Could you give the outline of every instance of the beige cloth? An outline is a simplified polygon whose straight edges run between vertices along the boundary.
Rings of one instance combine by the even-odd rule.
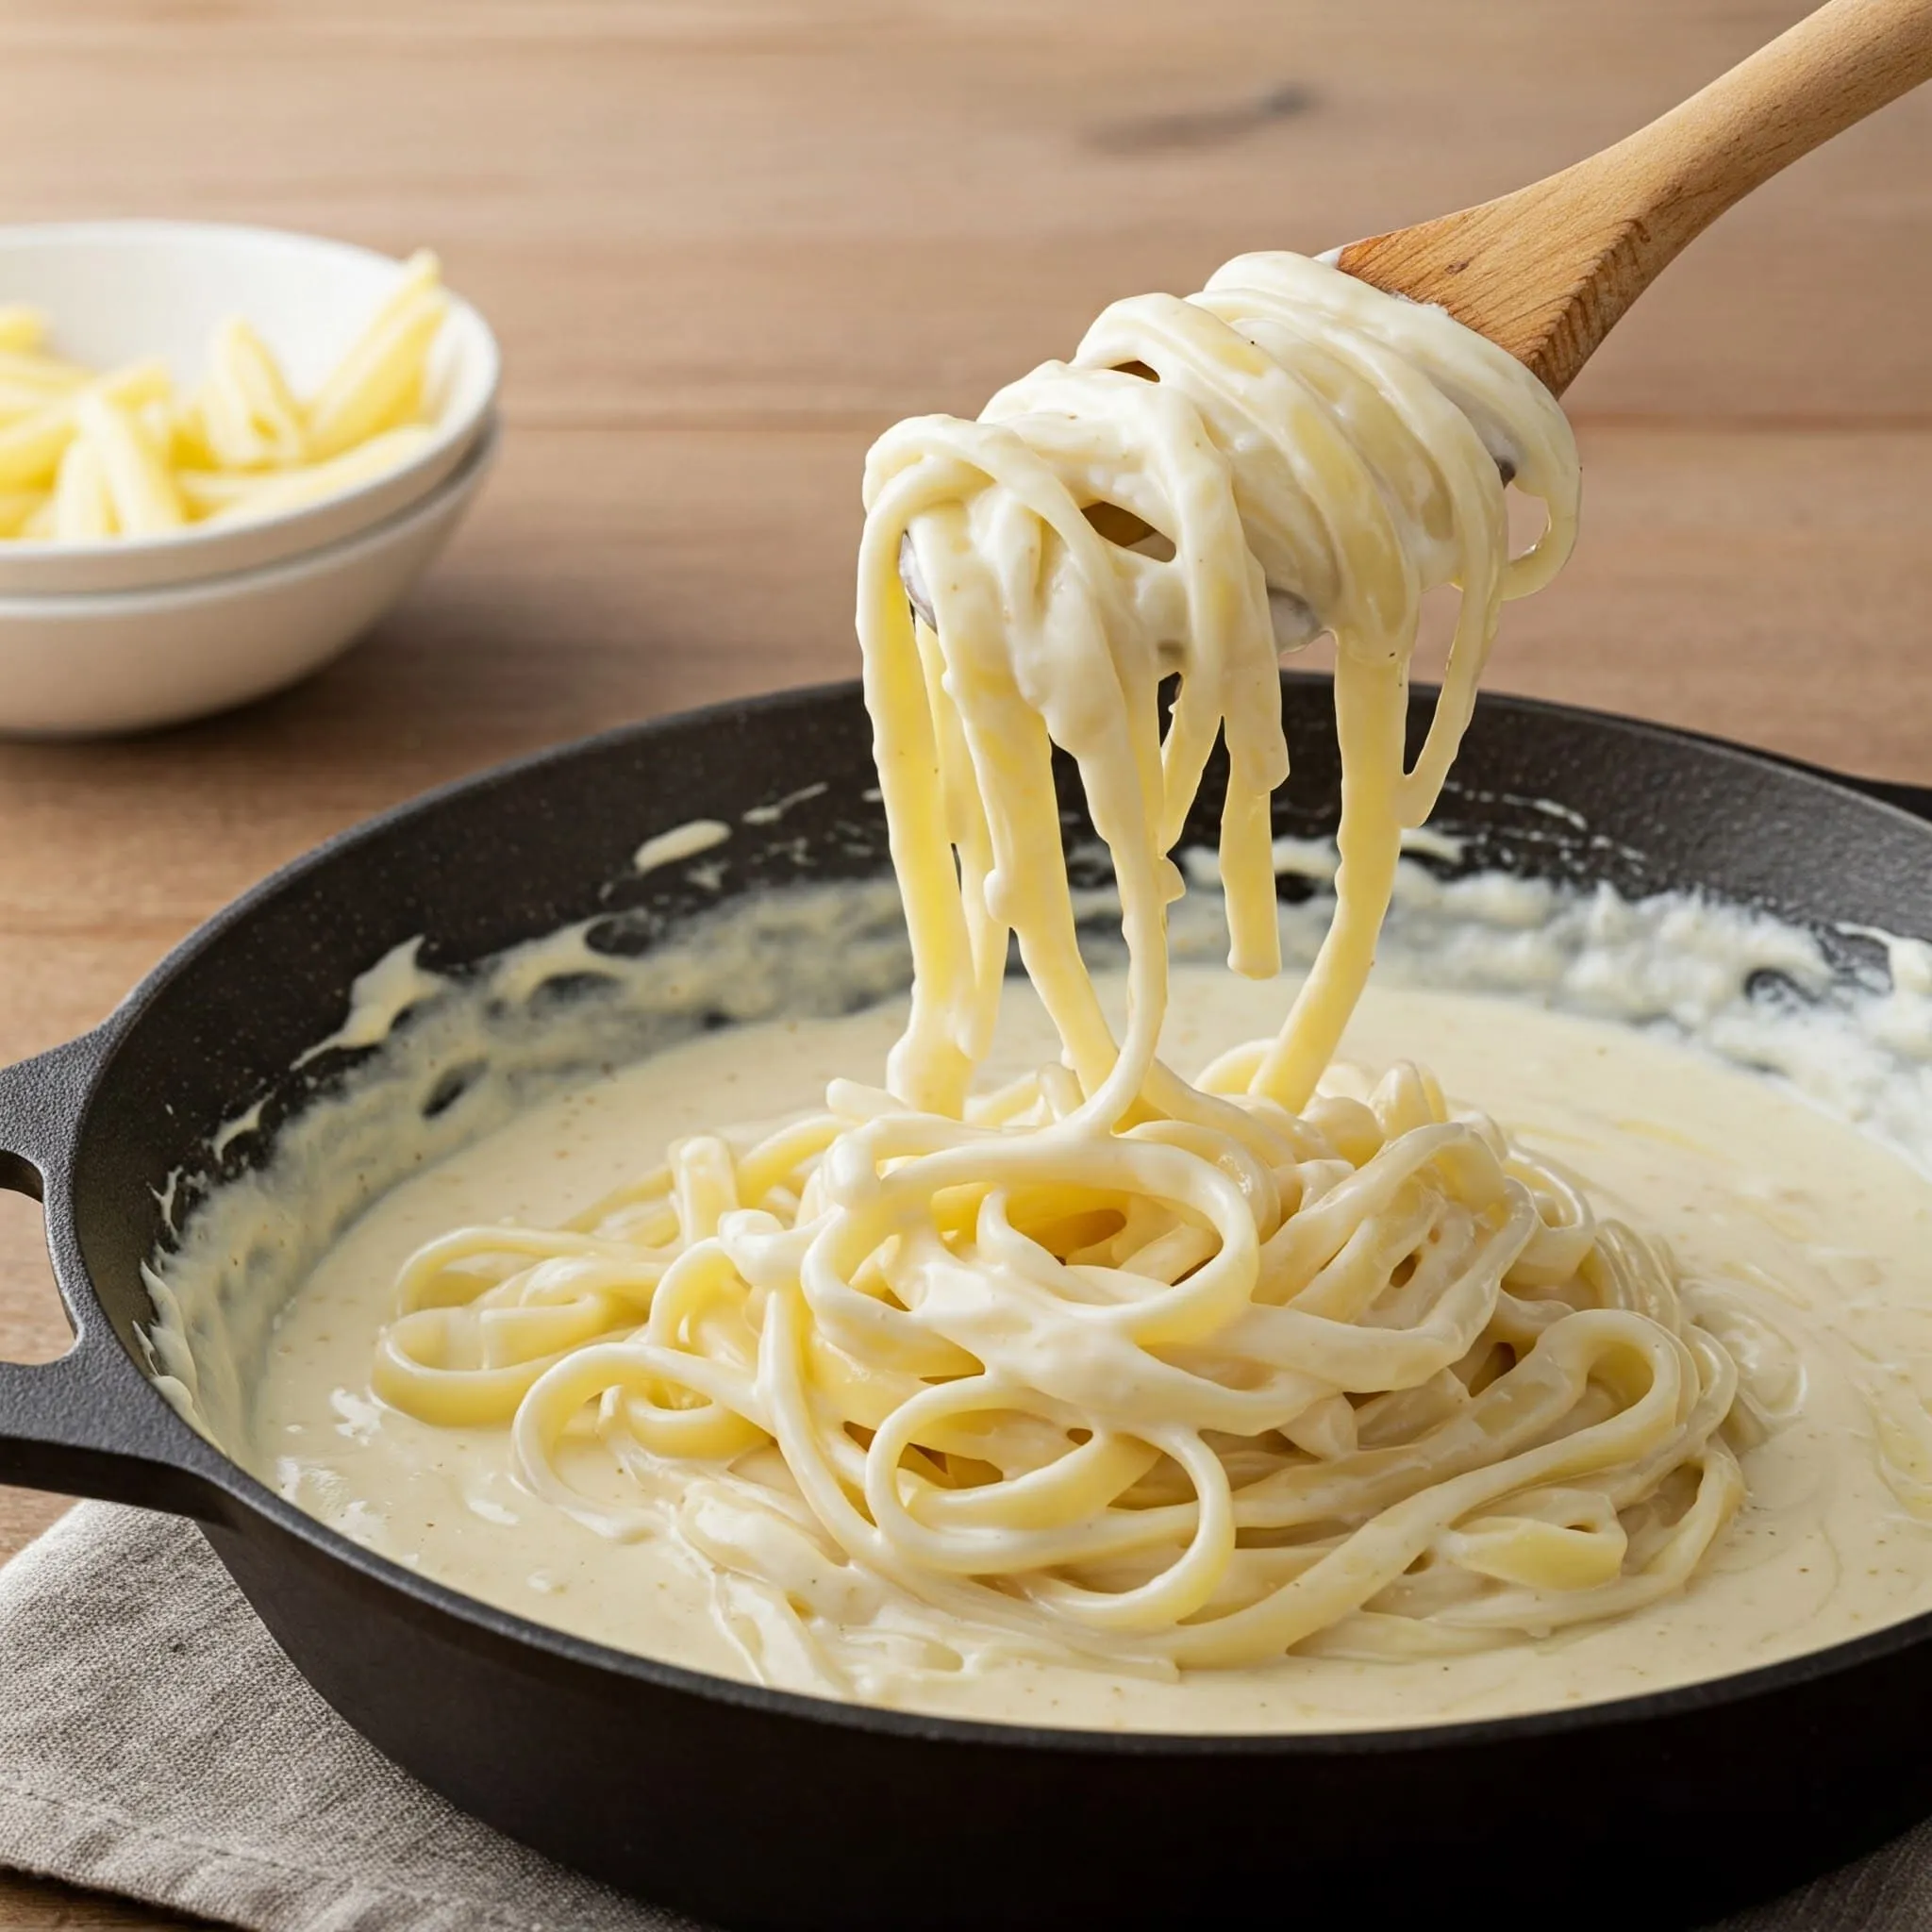
[[[622,1897],[540,1857],[462,1814],[384,1758],[330,1711],[280,1654],[196,1530],[183,1522],[106,1505],[82,1504],[0,1573],[0,1862],[263,1932],[696,1932],[686,1920]],[[1781,1900],[1726,1922],[1723,1932],[1920,1932],[1932,1924],[1932,1823],[1865,1859]]]
[[[0,1863],[265,1932],[691,1932],[688,1921],[622,1897],[545,1859],[460,1813],[376,1752],[323,1703],[279,1652],[196,1529],[178,1520],[102,1504],[81,1504],[0,1572]]]

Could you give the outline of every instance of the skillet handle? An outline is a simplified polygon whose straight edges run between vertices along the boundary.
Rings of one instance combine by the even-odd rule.
[[[75,1332],[74,1344],[55,1362],[28,1365],[0,1360],[0,1482],[210,1517],[220,1514],[217,1491],[203,1471],[215,1458],[150,1382],[115,1332],[88,1274],[74,1232],[71,1206],[74,1152],[82,1112],[108,1041],[103,1028],[0,1072],[0,1187],[42,1202],[55,1277]]]

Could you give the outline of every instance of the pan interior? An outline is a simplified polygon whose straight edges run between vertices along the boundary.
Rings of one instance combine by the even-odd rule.
[[[151,1257],[158,1321],[133,1310],[164,1386],[202,1430],[235,1454],[244,1444],[251,1389],[285,1300],[344,1225],[391,1186],[541,1097],[710,1029],[774,1018],[840,1014],[894,996],[908,976],[903,935],[862,765],[741,805],[729,819],[632,822],[645,835],[549,930],[467,958],[430,922],[369,954],[312,1017],[301,1045],[204,1135],[200,1166],[179,1161],[158,1190],[166,1228]],[[1784,907],[1688,889],[1669,876],[1681,856],[1641,847],[1554,794],[1488,790],[1477,776],[1409,854],[1380,970],[1386,981],[1504,994],[1677,1035],[1726,1058],[1795,1081],[1824,1105],[1916,1153],[1924,1150],[1923,1095],[1907,1038],[1917,954],[1854,922],[1793,922]],[[1326,920],[1333,858],[1320,817],[1283,810],[1277,853],[1286,958],[1305,963]],[[1197,888],[1174,913],[1176,957],[1209,960],[1224,950],[1208,844],[1189,843],[1182,860]],[[1068,832],[1087,938],[1102,964],[1115,942],[1104,858],[1070,810]],[[1915,829],[1885,816],[1884,833],[1907,844]],[[1774,787],[1815,783],[1765,768]],[[1725,758],[1678,743],[1682,761]]]

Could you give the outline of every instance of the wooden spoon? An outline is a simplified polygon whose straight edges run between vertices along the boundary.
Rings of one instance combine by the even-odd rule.
[[[1932,0],[1832,0],[1668,113],[1607,150],[1509,194],[1428,222],[1350,243],[1327,258],[1346,272],[1387,291],[1435,305],[1508,351],[1559,395],[1635,299],[1684,247],[1743,195],[1831,137],[1932,76]]]
[[[1812,148],[1932,76],[1932,0],[1832,0],[1674,109],[1608,149],[1507,195],[1419,225],[1352,242],[1324,258],[1385,291],[1436,306],[1507,350],[1559,395],[1635,299],[1683,248],[1732,204]],[[1286,650],[1306,641],[1315,620],[1298,598],[1271,591],[1278,641]],[[1154,533],[1117,506],[1103,505],[1089,513],[1105,536],[1129,546]],[[915,610],[930,625],[932,618],[908,538],[901,546],[900,574]]]

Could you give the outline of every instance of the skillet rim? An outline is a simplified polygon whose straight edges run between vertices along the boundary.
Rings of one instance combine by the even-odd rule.
[[[47,1056],[88,1049],[67,1126],[45,1176],[50,1244],[57,1214],[91,1306],[73,1311],[76,1338],[64,1361],[78,1356],[94,1320],[108,1331],[102,1339],[140,1378],[154,1407],[149,1423],[174,1435],[149,1444],[152,1458],[226,1502],[210,1515],[226,1531],[246,1537],[252,1516],[376,1588],[397,1591],[416,1611],[452,1619],[465,1636],[578,1671],[612,1673],[684,1697],[735,1705],[775,1717],[956,1747],[1189,1758],[1214,1757],[1324,1758],[1489,1748],[1679,1719],[1848,1673],[1932,1640],[1932,1610],[1794,1657],[1669,1688],[1546,1710],[1426,1724],[1304,1732],[1116,1731],[952,1717],[778,1690],[681,1666],[574,1635],[460,1591],[362,1546],[284,1499],[181,1416],[113,1330],[82,1255],[71,1180],[114,1058],[170,983],[287,887],[439,806],[493,790],[598,751],[679,730],[861,696],[859,680],[847,677],[755,693],[635,721],[527,753],[435,786],[340,831],[277,867],[181,938],[97,1026]],[[1932,838],[1932,824],[1898,800],[1915,788],[1862,779],[1722,737],[1607,710],[1505,691],[1484,691],[1478,705],[1613,728],[1659,745],[1773,772],[1855,800]],[[1283,685],[1328,687],[1327,674],[1284,669]]]

